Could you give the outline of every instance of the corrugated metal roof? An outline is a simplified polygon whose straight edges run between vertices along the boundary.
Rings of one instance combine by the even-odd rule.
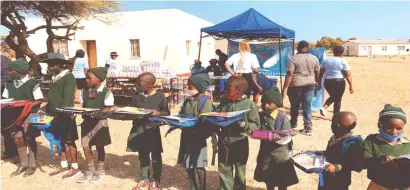
[[[401,41],[397,40],[348,40],[348,42],[358,43],[363,44],[410,44],[410,42]]]

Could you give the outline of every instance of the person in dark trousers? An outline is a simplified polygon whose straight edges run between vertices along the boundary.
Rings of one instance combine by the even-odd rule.
[[[43,95],[39,86],[34,80],[30,79],[28,75],[29,69],[29,65],[25,59],[18,59],[9,64],[8,70],[9,68],[8,75],[11,80],[8,81],[2,95],[3,98],[12,98],[15,100],[27,100],[33,102],[33,107],[30,112],[35,114],[38,110],[43,99]],[[10,175],[13,177],[24,173],[24,177],[26,177],[34,174],[36,170],[36,164],[37,144],[35,138],[41,135],[40,131],[37,129],[29,126],[28,119],[24,123],[18,126],[14,126],[3,132],[9,132],[17,148],[20,161],[20,167]],[[6,124],[9,118],[16,118],[12,116],[2,117],[2,120],[6,120]],[[20,115],[20,113],[16,113],[16,115]],[[29,151],[27,155],[27,147]]]
[[[207,143],[206,141],[209,136],[204,136],[204,133],[200,130],[211,130],[210,126],[201,122],[196,126],[189,128],[182,128],[179,152],[178,157],[178,164],[180,164],[186,169],[188,176],[188,180],[190,185],[189,190],[206,190],[206,172],[205,168],[208,164],[208,158]],[[189,77],[188,82],[188,87],[185,91],[185,94],[189,96],[184,102],[179,114],[197,117],[199,118],[199,114],[210,112],[212,111],[212,101],[208,99],[204,93],[208,86],[212,85],[212,79],[206,74],[200,74]],[[195,173],[198,173],[199,183],[199,189],[198,187]]]
[[[410,164],[407,158],[398,159],[397,157],[410,154],[410,141],[405,136],[405,126],[407,122],[407,117],[402,108],[393,106],[388,103],[379,114],[378,127],[379,134],[372,134],[367,137],[364,143],[364,164],[367,171],[367,177],[371,181],[368,187],[368,190],[379,190],[402,189],[406,190],[410,188]]]
[[[87,169],[85,170],[84,174],[77,182],[79,183],[100,181],[105,175],[104,169],[105,153],[105,146],[111,144],[111,139],[107,119],[95,119],[87,116],[83,116],[84,121],[81,126],[81,141],[87,165]],[[104,87],[103,82],[107,76],[107,68],[101,67],[88,69],[86,76],[87,87],[82,90],[81,97],[81,102],[84,108],[91,108],[100,109],[104,111],[111,111],[114,105],[114,97],[111,91],[106,87]],[[94,157],[91,151],[93,146],[96,147],[98,158],[98,162],[95,169]]]
[[[326,169],[323,175],[323,186],[318,185],[320,190],[348,190],[351,183],[351,171],[361,172],[364,166],[363,163],[364,152],[363,145],[363,139],[359,136],[354,136],[352,130],[356,127],[357,121],[355,114],[348,112],[339,112],[334,115],[332,121],[331,128],[334,135],[330,139],[324,154],[327,160],[330,164],[326,165]]]
[[[276,186],[280,190],[286,190],[287,187],[298,183],[298,179],[292,160],[290,159],[288,147],[286,142],[280,143],[263,140],[261,140],[259,152],[257,158],[257,165],[255,169],[254,180],[261,182],[265,182],[267,190],[274,190]],[[290,130],[291,126],[288,117],[277,109],[282,106],[282,98],[279,89],[276,87],[262,94],[262,107],[263,111],[260,113],[261,129],[266,130]]]
[[[153,188],[159,188],[162,170],[162,155],[163,150],[160,130],[161,122],[149,121],[148,116],[141,119],[133,120],[133,125],[128,138],[127,149],[128,152],[138,152],[140,163],[140,168],[142,179],[136,186],[134,190]],[[131,106],[135,107],[148,109],[152,110],[151,116],[165,116],[170,114],[167,100],[164,94],[153,89],[156,79],[152,73],[147,72],[142,74],[137,77],[137,95],[133,97]],[[150,170],[151,160],[152,162],[153,176],[151,181],[150,174]]]
[[[242,76],[233,76],[228,79],[225,97],[221,102],[218,108],[220,112],[229,112],[247,110],[251,110],[245,113],[245,117],[244,120],[236,122],[226,127],[222,128],[219,133],[218,146],[218,170],[220,177],[220,189],[225,190],[246,190],[246,165],[249,154],[249,145],[247,133],[252,130],[260,128],[260,121],[258,109],[255,103],[248,99],[244,93],[248,88],[248,81]],[[235,169],[235,176],[234,178],[233,171]]]
[[[215,52],[218,56],[219,57],[218,62],[220,69],[221,67],[222,72],[227,72],[227,70],[225,68],[225,64],[228,59],[228,58],[227,54],[224,53],[219,49],[218,48]]]
[[[17,148],[13,140],[13,139],[10,135],[10,133],[4,132],[2,132],[1,135],[3,136],[5,149],[3,153],[1,154],[1,158],[2,160],[12,158],[18,156]],[[9,65],[11,62],[11,60],[6,56],[1,55],[1,94],[3,94],[5,87],[6,82],[9,80],[8,77],[8,69]],[[6,123],[2,122],[3,125]]]
[[[318,83],[320,70],[319,60],[313,55],[308,53],[308,49],[309,45],[306,41],[299,42],[297,47],[298,53],[290,59],[287,65],[287,73],[285,79],[282,96],[288,96],[291,105],[290,109],[291,115],[291,120],[290,120],[292,128],[297,128],[297,123],[299,114],[299,110],[302,103],[304,129],[300,132],[302,132],[309,136],[312,135],[312,116],[311,103],[313,99],[315,89],[318,87]]]
[[[220,76],[222,75],[221,68],[217,65],[218,61],[219,60],[213,59],[212,58],[209,62],[210,64],[211,65],[206,68],[206,73],[210,74],[208,73],[213,72],[213,76]]]
[[[253,77],[254,83],[256,84],[257,90],[254,90],[253,93],[253,100],[256,104],[260,101],[259,100],[260,95],[261,95],[267,91],[270,90],[271,86],[269,84],[269,79],[263,74],[258,71],[256,72],[254,72]]]
[[[334,57],[329,57],[325,59],[321,67],[320,75],[319,80],[319,90],[321,87],[321,82],[324,76],[324,86],[330,97],[325,101],[324,106],[320,110],[321,116],[326,116],[326,109],[334,102],[333,114],[340,112],[342,99],[343,95],[345,91],[346,84],[345,79],[346,79],[350,86],[349,90],[351,94],[354,92],[353,88],[352,77],[349,65],[347,63],[343,58],[344,48],[341,46],[336,46],[333,51],[334,53]]]

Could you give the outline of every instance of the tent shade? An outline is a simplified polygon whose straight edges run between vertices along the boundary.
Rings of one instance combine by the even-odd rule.
[[[209,34],[215,37],[235,39],[242,39],[273,38],[295,38],[295,33],[294,31],[281,26],[273,22],[252,8],[247,11],[241,14],[230,19],[213,26],[209,27],[202,28],[201,31]]]

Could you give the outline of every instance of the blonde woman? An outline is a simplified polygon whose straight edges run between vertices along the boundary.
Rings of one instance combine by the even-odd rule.
[[[229,58],[225,64],[225,69],[226,67],[227,72],[234,76],[243,76],[247,79],[249,86],[249,90],[245,93],[248,97],[249,98],[252,91],[258,91],[257,87],[252,77],[252,72],[258,73],[259,63],[257,58],[256,55],[251,53],[251,49],[249,45],[246,41],[242,41],[239,45],[239,53],[237,53],[233,55]],[[232,64],[233,66],[234,71],[233,72],[231,68]]]

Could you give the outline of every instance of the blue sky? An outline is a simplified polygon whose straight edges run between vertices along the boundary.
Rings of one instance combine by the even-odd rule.
[[[360,39],[397,39],[407,41],[410,37],[410,2],[242,2],[234,2],[230,1],[226,2],[176,2],[172,1],[164,2],[145,2],[127,1],[122,3],[121,11],[127,11],[176,8],[202,18],[216,24],[239,14],[251,8],[253,8],[274,22],[288,28],[295,30],[297,40],[302,40],[315,41],[324,36],[348,38],[354,36]],[[3,27],[1,33],[5,33]]]

